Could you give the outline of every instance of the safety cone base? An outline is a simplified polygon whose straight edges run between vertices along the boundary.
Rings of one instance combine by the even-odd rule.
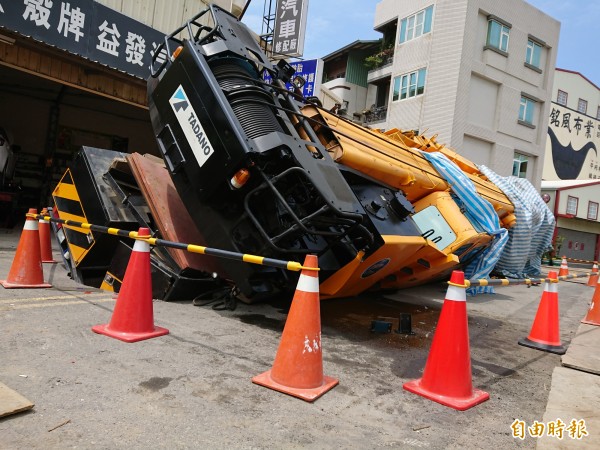
[[[535,349],[552,353],[562,355],[566,353],[566,348],[561,345],[552,345],[546,344],[532,340],[528,338],[523,338],[518,341],[519,345]]]
[[[466,410],[483,402],[489,399],[489,393],[478,389],[472,389],[472,393],[469,397],[461,398],[451,397],[435,393],[425,388],[421,384],[421,379],[417,379],[404,384],[403,388],[408,391],[457,410],[462,411]]]
[[[323,383],[320,387],[306,389],[287,386],[278,383],[271,378],[271,369],[265,372],[252,378],[252,382],[259,385],[299,398],[309,402],[312,402],[334,387],[339,384],[339,380],[328,376],[323,376]]]
[[[583,319],[582,321],[581,319],[581,323],[590,325],[599,326],[600,326],[600,323],[590,320]]]
[[[39,288],[51,288],[52,286],[53,285],[47,283],[33,284],[24,284],[18,283],[20,284],[11,283],[5,280],[0,280],[0,284],[6,289],[16,289]]]
[[[100,325],[92,326],[92,330],[96,333],[105,335],[125,342],[132,343],[169,334],[169,330],[164,328],[155,326],[153,331],[145,332],[122,332],[111,330],[109,327],[110,324],[104,324]]]
[[[53,259],[51,260],[43,260],[40,262],[50,264],[55,264],[59,262],[60,261],[57,261]]]

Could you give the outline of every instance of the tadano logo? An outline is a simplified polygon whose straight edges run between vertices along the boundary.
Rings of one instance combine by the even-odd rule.
[[[214,150],[204,130],[196,112],[190,102],[181,84],[173,94],[169,101],[173,110],[198,163],[201,168],[214,151]]]
[[[171,104],[172,104],[175,111],[178,111],[182,109],[185,111],[188,108],[189,104],[187,97],[184,92],[182,87],[180,86],[173,96]]]

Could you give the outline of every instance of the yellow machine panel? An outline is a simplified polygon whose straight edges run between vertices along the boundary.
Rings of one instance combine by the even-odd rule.
[[[396,130],[389,136],[376,131],[370,130],[326,112],[318,110],[311,106],[303,107],[303,113],[315,121],[326,123],[327,127],[316,127],[317,134],[322,144],[326,146],[335,161],[383,182],[388,185],[402,190],[409,201],[414,202],[435,191],[446,191],[451,188],[419,150],[442,152],[461,167],[474,184],[479,194],[493,205],[504,227],[510,228],[514,223],[514,206],[502,191],[479,172],[474,164],[461,157],[451,150],[438,144],[433,140],[418,136],[414,139]],[[405,144],[412,141],[411,147]]]
[[[424,247],[433,245],[421,237],[397,236],[383,236],[385,244],[374,253],[364,260],[363,255],[360,251],[356,258],[325,281],[320,284],[321,297],[325,298],[344,297],[354,296],[368,289],[386,277],[405,265],[407,261],[412,260],[414,254]]]
[[[492,240],[491,236],[484,232],[478,232],[467,218],[462,213],[457,205],[453,200],[449,192],[435,192],[415,203],[415,213],[413,217],[423,232],[423,236],[434,245],[434,249],[429,248],[414,255],[413,261],[387,279],[382,285],[387,288],[412,286],[447,275],[458,264],[475,255],[477,251],[486,248]]]
[[[460,264],[471,258],[490,244],[492,237],[484,231],[478,231],[462,212],[450,194],[451,188],[421,152],[440,152],[457,165],[473,183],[478,193],[492,204],[503,227],[510,228],[515,224],[514,206],[502,191],[478,170],[477,166],[452,150],[438,143],[436,139],[394,129],[384,133],[368,129],[311,106],[305,106],[302,112],[313,120],[327,126],[314,126],[317,136],[336,162],[402,191],[414,207],[413,219],[422,232],[422,239],[403,236],[383,236],[385,245],[364,261],[360,254],[349,264],[321,285],[323,295],[333,297],[354,295],[369,288],[376,287],[389,289],[412,286],[446,276]]]

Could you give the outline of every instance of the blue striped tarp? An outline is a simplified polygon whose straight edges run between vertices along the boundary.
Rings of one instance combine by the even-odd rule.
[[[479,166],[480,171],[485,175],[505,193],[515,206],[515,215],[517,219],[515,226],[509,230],[509,240],[497,264],[495,269],[500,272],[506,277],[515,278],[526,278],[539,275],[541,271],[541,257],[544,252],[551,248],[552,235],[555,227],[555,218],[533,185],[526,179],[514,177],[502,177],[485,166]]]
[[[423,152],[423,156],[430,162],[438,172],[450,185],[458,205],[465,211],[465,215],[471,222],[477,231],[489,233],[493,238],[491,245],[486,249],[478,254],[464,269],[466,279],[479,278],[488,278],[501,255],[508,238],[508,231],[501,227],[498,216],[492,205],[478,194],[472,182],[460,168],[441,153],[436,152],[432,153]],[[471,295],[479,293],[495,293],[492,286],[469,287],[466,292]]]

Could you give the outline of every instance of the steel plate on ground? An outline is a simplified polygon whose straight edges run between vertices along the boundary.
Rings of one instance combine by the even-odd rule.
[[[126,157],[134,176],[147,202],[162,238],[171,241],[200,245],[206,245],[205,240],[193,221],[179,196],[168,172],[160,160],[153,157],[147,157],[134,152]],[[170,254],[182,270],[187,268],[209,272],[222,272],[216,259],[203,255],[175,249],[167,248]]]

